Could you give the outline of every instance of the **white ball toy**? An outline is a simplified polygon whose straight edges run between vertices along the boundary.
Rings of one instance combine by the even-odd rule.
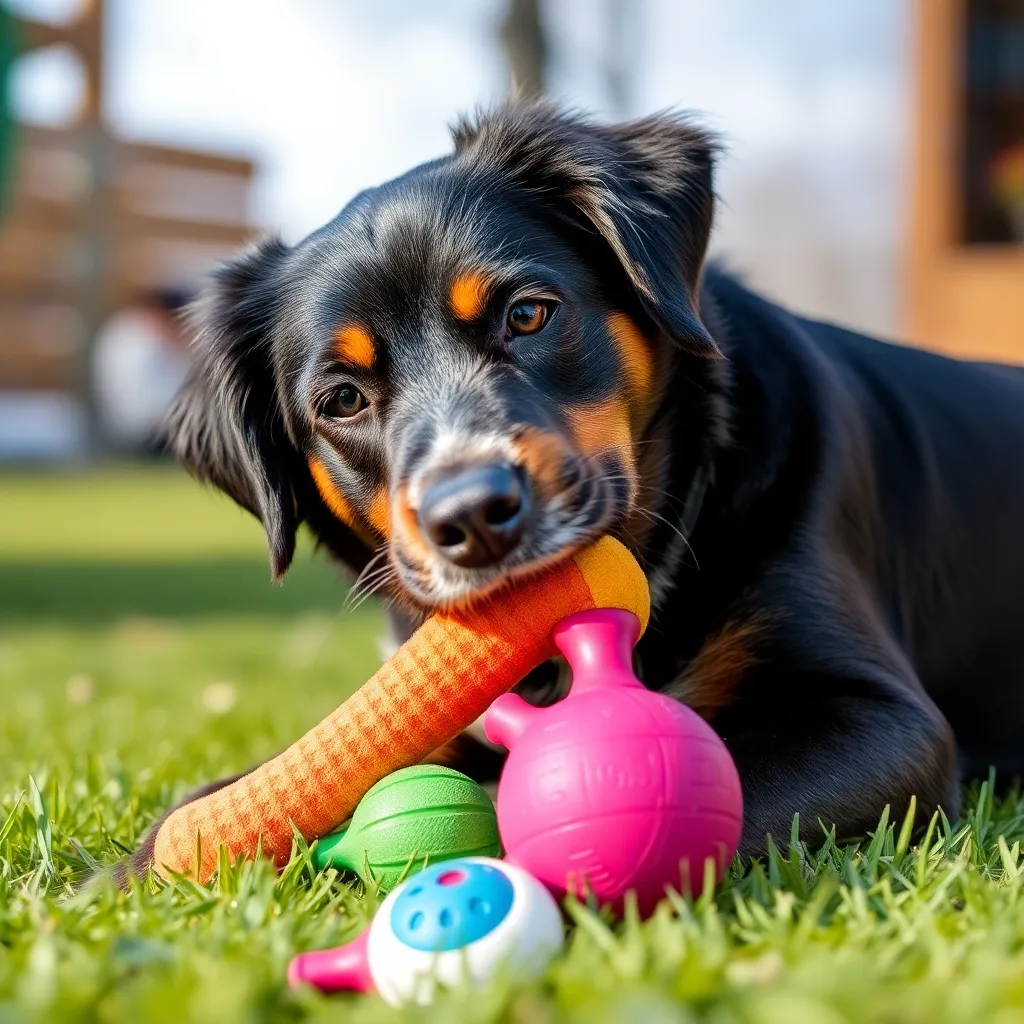
[[[381,906],[368,931],[344,948],[304,954],[294,959],[289,970],[290,984],[310,983],[325,991],[376,989],[389,1004],[430,1003],[438,985],[454,986],[463,982],[482,983],[504,967],[512,976],[526,979],[538,976],[564,945],[564,929],[558,906],[548,890],[527,872],[507,863],[487,857],[472,857],[442,862],[423,870],[392,891]]]

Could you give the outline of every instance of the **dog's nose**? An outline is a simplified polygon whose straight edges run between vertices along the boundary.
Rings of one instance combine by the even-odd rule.
[[[496,564],[515,547],[522,535],[527,516],[528,494],[522,477],[512,466],[505,464],[488,464],[449,471],[432,482],[424,494],[418,514],[421,529],[438,552],[455,565],[467,568],[478,568]]]

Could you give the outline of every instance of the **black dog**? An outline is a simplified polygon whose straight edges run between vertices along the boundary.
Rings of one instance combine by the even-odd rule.
[[[959,768],[1018,773],[1024,760],[1024,370],[959,363],[795,317],[703,265],[713,211],[713,140],[688,121],[663,116],[605,128],[542,104],[515,102],[456,129],[454,153],[355,198],[336,219],[294,248],[269,240],[220,270],[199,317],[196,370],[171,414],[169,437],[182,462],[257,515],[267,530],[274,578],[287,571],[302,521],[331,553],[397,602],[406,627],[431,608],[474,600],[611,531],[637,554],[651,581],[655,614],[637,653],[643,680],[697,708],[723,736],[741,772],[746,808],[743,851],[763,851],[766,834],[787,835],[798,811],[804,838],[820,837],[819,820],[850,837],[873,827],[886,803],[901,815],[914,794],[921,813],[958,813]],[[466,740],[440,756],[492,778],[501,757]],[[524,685],[537,701],[556,691],[540,677]]]

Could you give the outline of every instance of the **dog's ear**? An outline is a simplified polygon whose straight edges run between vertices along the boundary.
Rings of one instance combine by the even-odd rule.
[[[544,203],[568,206],[606,241],[650,318],[683,348],[714,357],[720,352],[697,314],[697,292],[714,213],[713,168],[718,146],[712,136],[685,118],[666,114],[609,126],[596,125],[579,116],[563,113],[547,102],[512,101],[473,122],[464,121],[455,128],[456,156],[464,155],[486,173],[497,172]]]
[[[286,432],[274,383],[270,352],[270,336],[277,309],[281,269],[290,251],[279,239],[269,237],[216,271],[208,291],[191,312],[195,328],[194,361],[189,377],[169,410],[163,432],[169,447],[196,478],[211,482],[260,519],[267,533],[272,577],[277,580],[287,571],[294,553],[298,519],[289,476],[298,458]]]

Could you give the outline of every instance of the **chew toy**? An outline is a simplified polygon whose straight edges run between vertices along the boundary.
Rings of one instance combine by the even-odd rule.
[[[411,1001],[426,1004],[432,999],[438,982],[451,987],[467,980],[479,985],[501,968],[523,980],[539,975],[564,944],[564,930],[558,907],[544,886],[519,868],[492,859],[473,857],[432,866],[398,886],[382,904],[368,930],[344,947],[298,955],[289,965],[289,985],[309,984],[327,992],[376,990],[392,1006]]]
[[[646,690],[633,674],[631,652],[640,632],[640,621],[628,611],[604,609],[577,613],[555,627],[552,639],[573,669],[573,683],[566,699],[546,709],[531,706],[513,693],[497,698],[484,720],[488,738],[511,749],[498,785],[497,811],[500,834],[509,860],[531,873],[555,892],[593,893],[599,901],[620,907],[624,893],[634,890],[641,914],[651,913],[667,887],[700,886],[706,858],[712,858],[719,878],[735,853],[742,828],[742,797],[738,774],[729,752],[711,727],[689,708],[668,696]]]
[[[413,874],[429,864],[469,856],[497,857],[501,852],[494,804],[482,787],[461,773],[440,765],[416,765],[396,771],[375,784],[358,803],[347,830],[319,839],[314,850],[314,864],[320,869],[330,865],[357,874],[366,885],[378,885],[383,893],[392,890],[406,870]]]
[[[159,873],[179,872],[205,881],[216,870],[219,848],[224,845],[232,858],[255,855],[258,849],[282,866],[290,855],[294,827],[307,841],[331,832],[347,819],[366,790],[390,772],[420,761],[472,723],[499,697],[554,652],[551,629],[566,616],[588,609],[610,607],[632,611],[645,626],[650,609],[647,582],[635,560],[620,543],[607,536],[534,579],[518,584],[468,609],[435,614],[348,700],[287,750],[230,785],[175,810],[159,827],[153,845],[153,865]]]

